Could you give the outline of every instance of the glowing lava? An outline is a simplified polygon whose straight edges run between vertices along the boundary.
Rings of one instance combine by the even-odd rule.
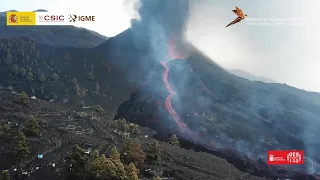
[[[177,125],[181,128],[187,128],[186,124],[183,122],[181,120],[179,116],[172,107],[171,104],[172,99],[176,94],[176,93],[172,88],[169,82],[168,81],[168,74],[170,69],[169,68],[166,64],[166,62],[161,62],[161,63],[165,68],[165,72],[164,72],[162,80],[163,80],[166,87],[169,93],[169,95],[166,99],[166,103],[165,104],[168,111],[172,116],[175,121],[176,121]]]
[[[162,79],[169,93],[169,95],[167,96],[165,105],[168,111],[173,118],[180,129],[181,130],[187,130],[189,134],[190,133],[195,134],[188,129],[187,125],[183,122],[179,116],[172,107],[171,103],[172,99],[176,94],[176,93],[172,88],[169,82],[168,81],[168,76],[170,69],[167,65],[168,62],[174,60],[184,60],[184,56],[177,51],[177,48],[175,43],[171,40],[169,43],[169,53],[168,51],[169,57],[169,59],[170,60],[161,62],[161,64],[165,67],[165,71],[163,75]],[[202,81],[200,79],[200,82],[202,86],[205,90],[210,92],[210,91]],[[193,71],[190,67],[190,72],[193,73]]]
[[[170,41],[169,44],[169,58],[170,60],[161,62],[161,63],[165,68],[165,70],[162,79],[169,93],[169,95],[167,96],[165,105],[168,111],[173,118],[180,129],[180,130],[184,130],[188,129],[185,123],[181,120],[179,116],[172,107],[171,103],[172,99],[176,94],[176,93],[172,88],[169,82],[168,81],[168,76],[170,69],[167,65],[167,62],[171,61],[172,60],[183,60],[183,56],[177,53],[175,43],[172,41]]]

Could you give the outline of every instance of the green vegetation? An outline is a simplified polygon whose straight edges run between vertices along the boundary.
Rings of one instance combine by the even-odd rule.
[[[13,58],[11,53],[10,49],[7,49],[6,57],[4,59],[4,63],[7,65],[11,64]]]
[[[179,141],[176,135],[174,133],[170,138],[169,140],[171,145],[178,147],[179,147]]]
[[[122,179],[126,179],[126,173],[123,165],[120,159],[120,155],[118,151],[117,150],[116,146],[113,146],[111,149],[110,160],[111,158],[111,160],[114,164],[116,168],[116,173],[118,178]]]
[[[80,87],[76,78],[73,78],[72,81],[72,89],[74,93],[75,91],[76,95],[78,95],[80,97],[84,97],[86,94],[86,90]]]
[[[68,160],[72,165],[72,170],[82,176],[84,176],[87,174],[92,174],[96,178],[100,180],[116,179],[123,180],[134,180],[138,179],[138,170],[132,162],[126,169],[121,161],[119,152],[117,150],[116,146],[111,146],[111,153],[108,159],[104,154],[100,155],[98,151],[94,151],[90,157],[84,153],[84,150],[77,145],[75,145],[72,151],[69,153]]]
[[[51,78],[52,78],[53,81],[56,82],[58,81],[59,77],[57,73],[54,73]]]
[[[151,162],[155,162],[157,163],[161,161],[161,157],[160,146],[157,140],[154,140],[152,144],[148,146],[147,155],[147,159],[151,161]]]
[[[146,153],[140,148],[140,142],[136,141],[128,141],[125,145],[124,149],[121,156],[117,149],[117,147],[113,145],[111,148],[110,156],[108,157],[104,154],[99,155],[99,151],[92,151],[91,155],[85,154],[85,151],[77,145],[75,145],[70,153],[68,153],[68,160],[72,165],[72,171],[77,173],[82,176],[86,174],[91,174],[98,179],[105,180],[109,179],[130,180],[135,180],[139,179],[138,177],[139,171],[135,166],[143,163],[146,157]],[[125,167],[121,159],[122,156],[125,162],[129,163],[129,165]]]
[[[95,174],[96,178],[100,180],[106,180],[111,179],[117,177],[116,168],[116,167],[112,162],[110,159],[106,158],[107,157],[103,154],[93,161],[91,169],[92,169],[93,174]]]
[[[133,163],[130,163],[127,168],[127,172],[128,180],[137,180],[139,179],[138,174],[138,170]]]
[[[89,80],[94,80],[95,79],[94,75],[92,71],[89,71],[87,77]]]
[[[39,135],[40,131],[38,122],[34,117],[30,117],[30,118],[25,125],[25,132],[27,135],[31,135],[31,136],[35,135]]]
[[[20,75],[21,77],[25,77],[26,76],[26,72],[25,68],[21,67],[20,71]]]
[[[29,146],[29,142],[28,142],[26,137],[23,132],[19,132],[14,138],[13,145],[13,155],[20,161],[26,160],[30,153]]]
[[[29,71],[26,78],[29,82],[33,80],[33,73],[30,71]]]
[[[3,170],[0,177],[0,180],[10,180],[10,176],[8,171],[7,170]]]
[[[136,165],[139,165],[143,163],[144,163],[147,154],[141,149],[141,146],[138,140],[128,140],[128,141],[124,143],[124,148],[123,146],[122,153],[124,158],[123,158],[125,162],[130,163],[128,162],[132,162]]]
[[[152,179],[153,180],[161,180],[161,178],[159,176]]]
[[[14,76],[18,76],[20,71],[19,72],[19,68],[15,63],[14,66],[12,68],[11,72],[12,72]]]
[[[40,72],[42,73],[39,73],[39,77],[38,78],[41,83],[44,83],[46,80],[46,75],[45,77],[44,73]]]
[[[81,174],[85,173],[85,171],[86,167],[85,167],[87,160],[88,162],[88,157],[85,153],[84,149],[80,148],[80,146],[79,145],[75,145],[72,150],[68,155],[67,159],[72,165],[72,169],[74,172],[81,173]]]
[[[127,122],[123,117],[122,119],[114,120],[112,124],[113,127],[120,130],[124,132],[126,132],[134,134],[138,134],[140,133],[139,130],[139,125],[135,124],[131,124]]]
[[[96,82],[96,87],[95,88],[98,93],[100,89],[100,86],[98,82]]]
[[[20,98],[19,98],[22,105],[24,105],[28,104],[30,100],[28,94],[27,96],[26,92],[22,92],[20,95]]]
[[[102,106],[96,105],[92,107],[94,111],[102,115],[104,112],[103,108],[101,107]]]

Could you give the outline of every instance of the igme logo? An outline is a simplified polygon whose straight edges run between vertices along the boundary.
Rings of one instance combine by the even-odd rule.
[[[81,16],[73,14],[70,14],[69,17],[69,22],[74,22],[78,21],[82,22],[86,21],[90,21],[94,22],[96,20],[95,18],[97,17],[90,15],[92,16]]]
[[[69,22],[75,22],[77,19],[77,15],[73,14],[70,14],[69,17]]]

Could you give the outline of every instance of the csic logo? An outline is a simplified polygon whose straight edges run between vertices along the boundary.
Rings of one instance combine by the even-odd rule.
[[[73,14],[70,14],[69,17],[69,22],[75,22],[77,19],[77,15]]]
[[[39,22],[64,22],[64,15],[40,15],[39,18]]]
[[[9,23],[18,23],[18,18],[16,14],[11,14],[9,17]]]
[[[78,21],[82,22],[87,21],[93,21],[91,22],[95,21],[95,16],[78,16],[74,14],[70,14],[69,17],[69,22],[74,22]]]

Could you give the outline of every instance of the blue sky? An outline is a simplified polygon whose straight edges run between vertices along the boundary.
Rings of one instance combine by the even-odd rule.
[[[319,57],[320,49],[320,11],[315,8],[320,7],[320,0],[226,0],[193,0],[191,16],[186,33],[188,40],[204,52],[215,61],[226,68],[240,68],[257,75],[263,75],[271,78],[281,83],[286,83],[293,86],[307,90],[320,92],[320,61]],[[0,2],[0,11],[4,11],[14,9],[21,11],[29,11],[37,9],[45,9],[50,11],[77,12],[83,12],[96,15],[99,20],[94,24],[85,27],[107,36],[115,36],[130,26],[130,19],[132,15],[130,7],[127,3],[132,0],[125,0],[127,5],[125,7],[123,0],[102,0],[78,1],[74,0],[64,1],[60,0],[52,1],[35,0],[21,1],[23,0],[9,1],[5,0]],[[252,24],[249,18],[298,18],[303,21],[303,25],[277,25],[271,26]],[[223,28],[236,17],[231,10],[238,5],[248,16],[248,20],[227,28]]]

